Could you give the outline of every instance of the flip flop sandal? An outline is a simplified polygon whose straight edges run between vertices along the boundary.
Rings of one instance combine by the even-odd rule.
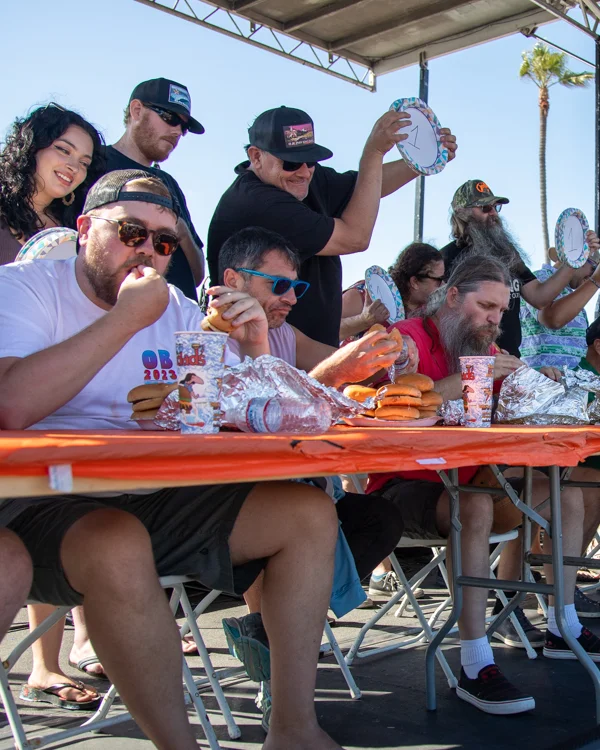
[[[88,671],[86,667],[101,663],[96,655],[83,659],[76,663],[70,660],[68,662],[71,667],[80,671],[88,677],[106,680],[109,681],[108,677],[104,671],[97,673]]]
[[[193,650],[186,651],[182,649],[184,656],[197,656],[199,653],[196,645],[191,636],[189,640],[187,635],[181,639],[183,644],[185,644],[189,646],[193,646]]]
[[[59,695],[59,691],[66,688],[76,689],[84,693],[85,689],[83,683],[77,681],[73,683],[68,682],[55,684],[45,689],[36,688],[27,684],[22,686],[19,696],[21,700],[34,703],[48,703],[65,710],[74,711],[95,711],[100,705],[104,697],[100,695],[95,698],[84,702],[80,702],[64,699]]]

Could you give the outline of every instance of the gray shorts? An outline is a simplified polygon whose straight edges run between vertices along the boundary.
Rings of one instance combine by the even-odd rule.
[[[21,538],[33,560],[34,575],[30,599],[49,604],[74,606],[83,603],[82,595],[71,587],[65,576],[60,560],[60,549],[63,538],[73,524],[91,511],[109,508],[129,512],[142,522],[150,535],[158,576],[185,575],[194,577],[210,588],[241,594],[251,585],[266,563],[266,559],[256,560],[233,569],[229,551],[228,540],[239,512],[254,484],[232,484],[162,489],[150,494],[140,495],[124,494],[116,497],[99,498],[77,495],[50,497],[36,500],[35,504],[28,505],[6,526]]]

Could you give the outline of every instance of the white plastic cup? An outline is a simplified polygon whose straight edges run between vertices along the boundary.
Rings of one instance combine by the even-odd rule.
[[[466,356],[460,358],[463,403],[465,416],[464,423],[466,427],[491,427],[493,394],[494,370],[495,356]]]
[[[224,371],[224,355],[228,334],[216,332],[194,331],[175,332],[175,348],[178,377],[181,433],[191,434],[212,434],[219,431],[219,423],[215,413],[219,408],[221,388]]]

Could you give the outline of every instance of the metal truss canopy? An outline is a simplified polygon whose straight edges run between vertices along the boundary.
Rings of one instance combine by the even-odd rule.
[[[292,0],[160,0],[136,0],[139,2],[351,82],[368,90],[375,90],[376,76],[418,63],[422,55],[430,59],[521,31],[529,36],[541,25],[561,18],[595,38],[600,18],[600,8],[597,0]]]

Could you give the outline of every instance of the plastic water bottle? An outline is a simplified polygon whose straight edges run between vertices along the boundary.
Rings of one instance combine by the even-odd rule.
[[[227,414],[227,421],[236,425],[243,432],[311,434],[326,432],[332,424],[331,408],[327,402],[321,400],[301,401],[289,398],[277,397],[268,398],[262,397],[257,397],[250,400],[244,409],[243,405],[235,414]]]

